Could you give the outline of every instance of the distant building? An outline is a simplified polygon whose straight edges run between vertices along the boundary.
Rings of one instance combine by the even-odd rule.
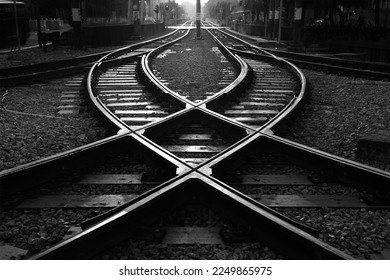
[[[142,22],[151,23],[158,20],[161,16],[161,13],[155,13],[155,6],[167,2],[167,0],[76,0],[72,1],[68,0],[58,0],[54,1],[50,0],[39,0],[39,2],[32,0],[25,0],[34,18],[37,3],[39,3],[40,13],[41,17],[46,18],[60,18],[64,20],[71,20],[71,8],[78,5],[81,9],[81,12],[84,20],[84,24],[119,24],[132,23],[137,20]]]

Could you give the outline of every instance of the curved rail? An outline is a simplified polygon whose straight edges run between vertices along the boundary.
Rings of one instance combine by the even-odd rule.
[[[186,34],[181,37],[177,39],[167,43],[155,49],[142,57],[142,70],[152,85],[154,87],[165,96],[169,96],[183,104],[185,104],[189,102],[188,100],[182,97],[170,89],[165,85],[159,81],[159,80],[154,74],[150,68],[149,66],[150,64],[150,60],[163,50],[167,48],[185,37],[189,35],[190,30],[191,26],[187,29]],[[192,101],[190,104],[193,105]]]
[[[98,220],[94,222],[94,226],[71,240],[64,242],[55,248],[35,257],[38,258],[70,258],[69,252],[74,252],[75,247],[80,248],[85,252],[89,251],[93,252],[91,245],[101,239],[104,233],[112,233],[112,229],[120,227],[122,222],[128,223],[133,219],[138,219],[138,215],[133,213],[141,213],[145,211],[151,213],[155,211],[152,205],[159,205],[160,212],[162,204],[168,207],[172,204],[174,205],[179,201],[186,201],[185,197],[204,195],[204,201],[218,201],[223,204],[226,209],[241,209],[240,213],[246,213],[246,218],[250,217],[251,225],[261,225],[265,223],[271,228],[278,228],[281,240],[293,238],[300,248],[304,248],[305,256],[325,258],[340,258],[347,259],[351,257],[321,242],[309,235],[291,225],[290,221],[285,220],[282,216],[276,217],[277,213],[273,213],[269,208],[263,208],[250,200],[244,195],[230,189],[214,179],[203,173],[204,169],[200,169],[201,173],[197,173],[195,169],[189,171],[188,175],[180,178],[176,178],[173,182],[146,196],[139,200],[134,200],[112,213],[112,216],[106,220]],[[241,70],[240,73],[233,83],[215,96],[199,104],[194,104],[180,97],[179,99],[192,108],[187,108],[186,112],[197,110],[204,111],[207,115],[208,111],[203,105],[220,97],[225,95],[234,90],[239,84],[243,83],[248,73],[248,66],[239,57],[231,55],[240,66]],[[271,233],[264,234],[265,228],[261,226],[254,231],[278,248],[285,247],[289,247],[291,256],[297,257],[297,250],[289,242],[282,244],[274,241]],[[148,56],[144,56],[142,64],[145,71],[154,85],[160,89],[164,93],[178,98],[176,94],[164,86],[159,84],[148,66]],[[101,232],[100,239],[94,238],[96,231]],[[117,239],[124,239],[123,234],[122,236]],[[171,204],[166,202],[172,200]],[[105,246],[111,246],[106,243]]]
[[[252,71],[244,61],[238,56],[233,55],[229,49],[217,38],[206,28],[207,31],[218,45],[222,53],[224,53],[227,57],[231,59],[231,61],[241,69],[239,74],[237,78],[229,85],[220,91],[216,93],[211,97],[200,103],[206,105],[213,106],[214,103],[219,102],[219,98],[223,97],[224,98],[229,95],[234,94],[238,90],[245,87],[252,82],[253,76]]]
[[[59,60],[41,63],[30,65],[7,68],[0,68],[0,85],[5,86],[23,84],[41,80],[50,77],[57,77],[79,72],[84,72],[96,63],[96,61],[110,60],[117,57],[121,54],[133,51],[158,40],[169,37],[175,32],[175,30],[170,33],[163,36],[152,39],[127,46],[116,50],[97,53],[64,60]]]
[[[286,107],[281,110],[280,112],[261,127],[260,131],[264,133],[272,133],[272,129],[291,115],[298,107],[305,96],[307,85],[306,79],[303,73],[300,69],[290,62],[286,60],[276,56],[272,55],[273,58],[278,61],[285,64],[286,67],[290,69],[295,73],[297,77],[300,82],[300,90],[293,98]],[[261,59],[263,56],[255,54],[236,52],[244,57],[249,57],[257,59]]]
[[[141,63],[147,79],[164,97],[168,96],[186,107],[177,113],[147,126],[141,131],[132,131],[126,124],[119,120],[96,98],[92,87],[94,75],[102,65],[124,60],[129,61],[135,58],[129,57],[116,59],[114,55],[94,66],[88,78],[89,94],[101,108],[108,119],[113,118],[115,124],[121,133],[128,133],[128,135],[116,136],[104,150],[108,154],[112,148],[119,149],[116,139],[120,139],[123,146],[138,150],[140,145],[144,148],[143,152],[150,149],[161,156],[165,163],[170,162],[173,170],[180,165],[181,170],[176,170],[177,176],[164,183],[154,190],[131,201],[90,223],[87,227],[92,226],[80,234],[34,257],[38,259],[51,258],[88,258],[95,253],[125,239],[130,232],[121,230],[122,226],[136,224],[139,220],[149,218],[155,214],[194,200],[202,202],[209,206],[228,211],[231,216],[237,217],[239,222],[245,220],[253,229],[257,238],[266,241],[279,250],[287,250],[286,255],[292,258],[313,258],[350,259],[351,257],[308,234],[310,229],[293,223],[284,217],[237,191],[218,179],[220,173],[239,163],[235,159],[243,152],[253,149],[261,150],[281,151],[298,162],[305,161],[307,165],[332,172],[337,169],[334,175],[348,183],[356,184],[353,178],[363,176],[360,168],[351,164],[340,167],[340,160],[336,161],[331,156],[319,154],[309,148],[294,144],[271,134],[270,130],[278,123],[292,112],[302,98],[306,87],[304,76],[296,67],[264,51],[262,57],[284,65],[294,72],[300,82],[300,89],[291,102],[272,119],[257,129],[231,120],[225,116],[212,111],[207,107],[220,98],[241,89],[251,81],[250,77],[251,69],[239,56],[232,56],[240,67],[240,73],[233,83],[212,97],[201,102],[193,102],[181,97],[159,82],[150,70],[148,59],[152,56],[144,54]],[[177,122],[185,123],[186,118],[200,119],[204,122],[219,127],[223,127],[237,134],[235,143],[226,149],[200,164],[193,166],[187,165],[183,159],[172,155],[153,141],[163,134],[175,129],[172,123]],[[381,182],[377,186],[382,190],[387,190],[390,177],[387,173],[375,172],[365,168],[371,181]],[[69,168],[73,163],[69,160],[58,162],[58,167]],[[129,51],[123,49],[115,55],[122,55]],[[39,174],[43,174],[46,166],[41,166]],[[95,150],[85,149],[92,156]],[[97,248],[96,244],[102,243],[102,247]],[[102,149],[107,143],[101,143]]]
[[[173,96],[179,100],[187,104],[187,107],[199,107],[203,106],[207,103],[223,95],[226,95],[239,87],[248,80],[248,77],[250,73],[248,67],[239,57],[235,56],[220,42],[216,40],[218,46],[226,55],[240,70],[238,77],[230,84],[219,92],[210,97],[206,100],[197,102],[193,102],[181,96],[160,83],[159,84],[158,78],[154,75],[149,66],[150,64],[150,59],[155,56],[158,51],[157,50],[153,51],[144,57],[142,65],[145,73],[155,85],[155,86],[160,88],[165,93]]]
[[[302,71],[293,64],[289,62],[284,59],[277,56],[262,49],[253,46],[258,50],[262,52],[264,55],[255,54],[251,53],[235,51],[235,52],[243,57],[248,57],[256,60],[260,60],[264,59],[271,60],[276,64],[280,65],[281,63],[285,67],[291,70],[295,75],[300,84],[300,88],[298,93],[294,97],[285,108],[284,108],[276,115],[261,127],[257,129],[263,133],[272,133],[272,128],[276,126],[286,118],[292,114],[294,110],[298,107],[305,94],[307,85],[305,76]],[[242,43],[249,44],[237,37],[218,29],[218,32],[222,33],[226,36],[228,36]],[[214,37],[216,41],[220,41],[215,37]],[[209,32],[211,31],[206,28]],[[227,51],[229,51],[227,47]]]
[[[91,67],[87,79],[87,87],[89,96],[95,106],[103,115],[107,119],[117,127],[119,135],[131,131],[131,130],[127,124],[123,121],[114,113],[107,108],[100,99],[97,95],[93,88],[95,82],[94,80],[98,75],[101,68],[109,63],[133,60],[137,57],[150,51],[148,51],[132,55],[134,48],[133,46],[129,46],[115,51],[110,53],[103,57]],[[161,37],[146,41],[139,44],[138,46],[144,46],[162,39],[167,38],[173,35],[179,31],[179,28],[170,33]],[[169,43],[163,45],[169,45]]]

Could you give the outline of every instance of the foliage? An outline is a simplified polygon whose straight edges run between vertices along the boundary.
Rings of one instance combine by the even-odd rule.
[[[261,11],[268,11],[269,0],[209,0],[206,4],[204,8],[208,12],[208,17],[213,18],[221,18],[219,17],[225,18],[229,16],[232,11],[240,9],[250,12],[252,19],[252,21],[257,20],[258,22],[260,15]]]
[[[161,7],[165,7],[160,11],[163,13],[169,14],[171,18],[172,17],[175,15],[175,18],[184,18],[186,13],[183,7],[174,1],[167,1],[159,5],[163,6]],[[167,12],[165,8],[167,5],[169,8]]]
[[[339,25],[344,26],[345,19],[346,15],[340,7],[343,7],[344,10],[354,9],[366,9],[371,6],[374,8],[375,18],[375,26],[380,26],[380,8],[381,0],[328,0],[322,1],[310,0],[306,0],[307,3],[325,8],[329,10],[329,15],[330,25],[333,26],[335,25],[334,19],[334,15],[337,14],[340,19]]]
[[[206,15],[207,13],[207,17],[214,18],[220,18],[221,16],[225,18],[225,17],[229,16],[234,7],[239,5],[239,0],[209,0],[204,6],[203,10]]]

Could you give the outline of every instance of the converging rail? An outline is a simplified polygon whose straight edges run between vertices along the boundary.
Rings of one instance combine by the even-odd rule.
[[[117,135],[83,147],[24,166],[0,173],[1,191],[5,193],[16,192],[9,186],[22,183],[28,188],[55,180],[61,175],[75,181],[69,185],[104,186],[111,189],[114,184],[120,189],[111,201],[110,210],[84,221],[80,233],[32,257],[34,259],[86,259],[117,255],[125,249],[127,256],[138,257],[133,246],[140,246],[141,239],[157,250],[161,250],[160,244],[192,244],[200,241],[215,245],[228,244],[233,246],[252,243],[253,254],[259,258],[267,256],[263,246],[268,246],[276,258],[301,259],[353,259],[349,253],[328,244],[320,238],[318,230],[296,221],[278,210],[278,203],[269,196],[275,193],[275,186],[290,194],[293,185],[305,185],[315,194],[320,183],[316,184],[298,173],[309,175],[319,181],[325,180],[322,175],[331,177],[336,190],[338,184],[352,186],[357,190],[385,194],[389,192],[390,174],[292,142],[277,136],[278,127],[294,113],[306,93],[306,81],[302,72],[293,64],[264,50],[234,54],[231,47],[240,40],[214,27],[205,29],[203,36],[211,36],[234,70],[226,71],[222,82],[225,87],[217,92],[194,97],[172,89],[171,81],[165,80],[153,65],[154,58],[194,33],[189,28],[184,27],[162,39],[164,43],[135,50],[127,48],[108,54],[92,66],[87,81],[89,97],[104,119],[117,131]],[[81,178],[75,171],[84,171]],[[93,169],[87,171],[85,165]],[[369,182],[376,182],[374,187]]]

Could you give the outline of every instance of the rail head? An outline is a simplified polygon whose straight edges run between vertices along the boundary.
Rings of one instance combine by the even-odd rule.
[[[289,104],[274,117],[261,128],[261,133],[267,133],[271,132],[273,128],[279,124],[280,122],[284,120],[293,113],[300,104],[305,95],[307,87],[307,83],[306,78],[302,71],[300,69],[290,62],[278,57],[274,58],[287,65],[297,77],[300,83],[300,89],[298,93],[294,97]]]
[[[95,224],[91,227],[48,250],[35,255],[31,259],[87,259],[131,237],[134,232],[127,225],[134,225],[142,221],[154,221],[158,215],[162,215],[189,202],[194,203],[200,203],[238,223],[251,225],[256,237],[260,242],[264,242],[277,251],[283,251],[290,259],[352,259],[352,257],[323,242],[274,215],[264,208],[263,209],[225,188],[216,182],[195,173],[191,173],[160,187],[158,192],[152,192],[128,203],[125,208],[118,211],[111,216]]]
[[[205,29],[217,44],[221,52],[224,53],[227,58],[239,69],[239,73],[235,80],[230,84],[226,87],[209,98],[199,103],[198,106],[206,105],[207,107],[214,108],[219,102],[221,98],[225,98],[229,95],[234,94],[235,91],[242,87],[251,82],[253,76],[252,71],[246,62],[242,60],[239,56],[235,55],[225,46],[223,44],[218,38],[212,34],[208,28]]]
[[[104,118],[114,125],[118,130],[119,134],[130,132],[131,130],[127,124],[121,120],[102,103],[97,94],[94,90],[94,86],[95,80],[99,75],[100,70],[106,65],[112,63],[116,63],[126,60],[138,59],[135,57],[117,58],[127,52],[131,52],[132,50],[168,37],[173,35],[179,31],[179,29],[176,29],[171,32],[165,35],[139,43],[122,48],[114,51],[104,56],[91,66],[87,78],[87,85],[88,95],[97,110],[101,112]]]
[[[272,129],[275,127],[293,113],[300,104],[305,95],[307,87],[307,83],[306,78],[302,71],[296,66],[292,63],[282,58],[277,56],[263,48],[258,47],[247,42],[233,35],[222,30],[218,30],[225,35],[233,38],[239,41],[243,44],[248,46],[251,49],[256,51],[253,53],[243,51],[235,50],[235,54],[236,53],[243,56],[248,56],[255,59],[258,59],[262,57],[273,61],[279,64],[281,64],[286,68],[290,70],[296,77],[300,84],[300,88],[288,105],[275,116],[262,126],[259,131],[263,133],[272,133]]]
[[[147,77],[148,80],[157,91],[162,94],[166,97],[171,99],[175,102],[181,103],[183,105],[187,104],[194,105],[194,103],[174,92],[161,82],[159,80],[154,74],[150,68],[151,60],[165,49],[183,39],[189,35],[190,31],[190,27],[188,27],[184,35],[176,39],[166,43],[155,49],[142,57],[141,65],[143,74]]]
[[[118,131],[117,133],[119,134],[123,134],[131,131],[129,127],[114,114],[101,102],[93,88],[94,81],[97,77],[99,72],[102,65],[101,63],[95,63],[91,68],[88,74],[87,79],[87,87],[88,95],[90,100],[97,110],[101,113],[103,117],[116,127]]]

